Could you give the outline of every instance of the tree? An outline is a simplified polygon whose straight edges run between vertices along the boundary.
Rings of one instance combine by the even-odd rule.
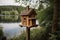
[[[19,6],[23,6],[24,4],[25,8],[28,4],[31,8],[37,8],[39,5],[39,0],[22,0],[18,1],[21,5]],[[17,1],[16,1],[16,2],[17,2]]]
[[[52,28],[52,32],[56,32],[57,30],[58,24],[58,20],[59,8],[59,3],[60,1],[58,0],[54,0],[54,9],[53,20]]]
[[[58,20],[60,17],[57,15],[60,14],[59,12],[59,8],[60,6],[59,5],[60,4],[60,1],[59,0],[44,0],[42,1],[42,0],[39,0],[39,3],[40,5],[39,5],[39,9],[37,13],[38,15],[37,15],[37,18],[39,20],[39,24],[40,26],[45,27],[47,28],[47,30],[50,30],[48,31],[48,34],[49,32],[56,32],[58,29],[60,25],[60,24],[59,24],[59,26],[58,26],[58,23],[60,23],[60,19],[59,22],[58,22]],[[43,4],[46,3],[47,5],[46,5],[46,8],[40,8],[43,7]],[[58,35],[60,35],[58,34]],[[41,3],[41,4],[40,4]],[[44,6],[45,7],[45,6]],[[52,23],[53,22],[53,23]],[[52,29],[52,30],[51,29]],[[59,30],[60,30],[60,29]]]

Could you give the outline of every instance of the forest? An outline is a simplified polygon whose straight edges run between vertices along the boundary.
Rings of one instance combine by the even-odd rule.
[[[41,1],[39,0],[40,3],[39,8],[34,10],[36,11],[37,15],[36,17],[39,22],[39,27],[36,27],[35,29],[32,29],[30,30],[30,40],[60,40],[60,5],[59,4],[60,4],[60,0],[44,0],[44,1]],[[14,15],[19,15],[21,11],[24,10],[24,7],[19,7],[15,9],[14,7],[11,8],[9,7],[9,9],[8,8],[6,9],[3,7],[4,9],[3,10],[0,8],[0,14],[4,14],[6,12],[7,13],[7,15],[10,15],[8,14],[10,12],[11,15],[13,15],[14,14]],[[26,40],[26,31],[24,31],[21,33],[21,35],[18,36],[18,37],[11,38],[10,40]],[[13,21],[17,21],[17,19],[20,20],[19,18],[16,19],[14,17],[16,17],[14,16],[14,17],[12,16],[10,18],[8,18],[7,17],[5,18],[6,20],[3,21],[7,21],[7,20],[13,22]],[[46,7],[43,5],[46,4]],[[25,0],[25,1],[28,1],[28,0]],[[4,11],[4,10],[7,10],[7,11]],[[2,35],[3,33],[1,32]],[[16,13],[16,12],[18,12]],[[17,14],[17,13],[19,13]],[[1,19],[1,17],[0,18]],[[24,0],[23,0],[24,1]],[[19,2],[19,1],[18,1]],[[9,10],[10,9],[10,10]],[[9,11],[8,10],[9,10]],[[11,11],[10,11],[11,10]],[[2,11],[3,11],[3,12]],[[8,11],[8,12],[7,11]],[[16,14],[15,14],[16,13]],[[12,18],[11,18],[12,17]],[[7,18],[7,19],[6,18]],[[11,18],[11,19],[10,19]],[[14,18],[14,19],[13,19]],[[11,21],[12,20],[12,21]]]

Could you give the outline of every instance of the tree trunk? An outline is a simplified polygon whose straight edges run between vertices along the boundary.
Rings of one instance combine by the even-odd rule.
[[[54,0],[54,9],[53,18],[52,29],[52,33],[55,33],[57,31],[58,25],[58,20],[59,8],[60,2],[59,4],[60,0]]]

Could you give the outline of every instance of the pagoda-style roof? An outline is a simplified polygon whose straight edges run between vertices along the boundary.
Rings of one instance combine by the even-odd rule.
[[[22,11],[20,15],[29,15],[33,14],[36,15],[36,13],[34,9],[27,7],[26,9]]]

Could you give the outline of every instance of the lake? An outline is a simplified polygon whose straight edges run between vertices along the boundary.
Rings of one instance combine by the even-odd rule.
[[[4,35],[9,38],[13,38],[12,37],[20,35],[22,31],[23,32],[26,28],[27,27],[20,27],[19,24],[21,23],[0,23],[0,24],[3,28]],[[38,21],[36,21],[36,24],[38,24]]]
[[[20,28],[19,23],[0,23],[0,24],[3,28],[4,35],[9,38],[11,37],[12,39],[12,37],[20,35],[23,30],[25,30],[25,27],[21,27]]]

